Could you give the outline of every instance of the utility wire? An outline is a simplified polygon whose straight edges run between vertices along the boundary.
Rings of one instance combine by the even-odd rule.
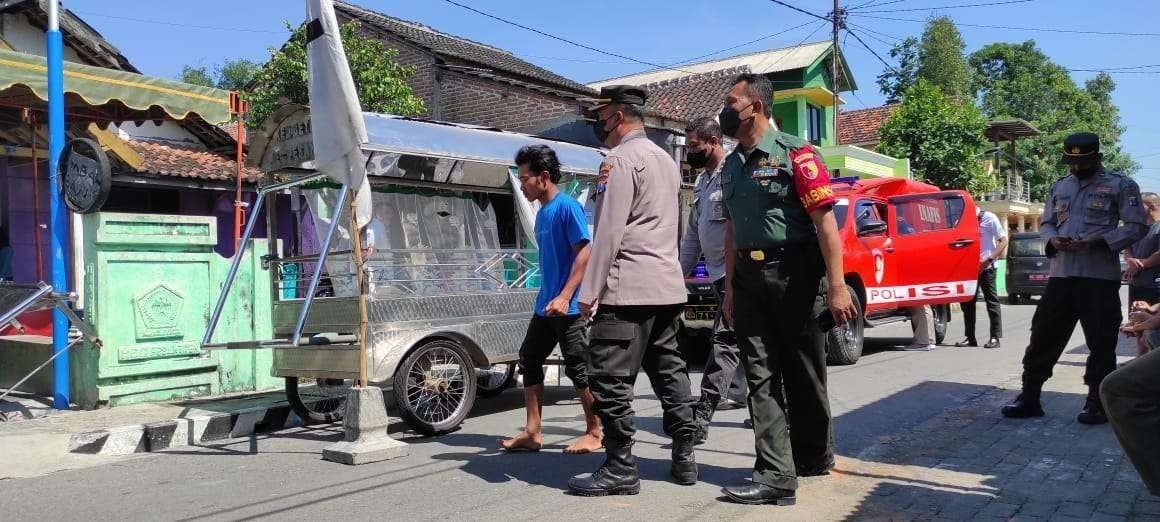
[[[857,6],[852,7],[847,11],[852,11],[869,7],[881,7],[887,5],[899,3],[905,0],[893,0],[882,3],[875,3],[879,0],[871,0],[870,2],[866,2]]]
[[[902,41],[903,38],[881,32],[868,27],[850,22],[846,22],[848,26],[852,26],[858,28],[867,33],[874,34],[897,41]]]
[[[559,41],[581,48],[602,54],[657,68],[677,71],[688,74],[694,74],[689,71],[652,62],[642,60],[600,49],[580,43],[521,24],[474,8],[464,4],[451,0],[443,0],[447,3],[500,22],[519,28]]]
[[[777,36],[806,26],[814,22],[806,22],[799,25],[774,33],[740,44],[695,57],[680,61],[671,63],[670,65],[679,65],[684,64],[733,50]]]
[[[818,25],[816,28],[795,45],[785,50],[780,57],[769,66],[771,69],[782,61],[787,57],[794,52],[794,49],[801,46],[805,41],[809,39],[821,29],[826,26],[824,23]],[[770,57],[768,56],[752,68],[754,72],[761,70],[766,61],[768,61]]]
[[[826,21],[832,22],[831,18],[814,13],[797,7],[780,0],[769,0],[774,3],[804,14]]]
[[[858,34],[851,30],[847,29],[847,32],[851,35],[864,47],[890,70],[898,75],[898,71],[867,44],[861,38]]]
[[[973,4],[966,4],[943,6],[936,6],[921,8],[910,8],[882,10],[865,10],[860,12],[860,14],[867,13],[892,13],[903,12],[926,11],[949,9],[980,7],[1012,4],[1025,3],[1030,2],[1035,0],[1006,0],[1002,1]],[[873,6],[877,8],[882,6]]]
[[[1130,32],[1098,31],[1070,29],[1042,28],[1008,26],[994,25],[985,25],[956,22],[954,23],[959,26],[989,29],[997,29],[1061,33],[1101,35],[1120,36],[1136,36],[1159,37],[1160,33]],[[865,18],[884,20],[899,21],[921,23],[925,24],[928,20],[890,17],[857,13],[851,13],[851,16],[859,16]]]
[[[159,25],[194,29],[233,32],[265,33],[270,34],[287,34],[285,30],[279,31],[258,29],[254,28],[234,28],[194,25],[184,23],[170,22],[158,20],[143,19],[110,15],[99,13],[83,11],[69,10],[74,13],[94,17]]]
[[[896,44],[895,42],[891,42],[877,36],[872,32],[867,30],[863,27],[852,24],[848,24],[847,31],[850,31],[849,26],[857,27],[861,30],[866,32],[866,36],[874,39],[877,41],[893,48]]]

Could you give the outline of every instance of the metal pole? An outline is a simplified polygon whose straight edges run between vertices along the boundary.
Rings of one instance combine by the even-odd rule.
[[[840,145],[839,138],[839,130],[840,90],[838,74],[839,74],[839,33],[841,26],[839,0],[834,0],[833,4],[832,23],[832,43],[833,51],[831,68],[832,78],[834,116],[834,120],[832,141],[835,146]]]
[[[243,184],[243,150],[245,139],[245,131],[243,123],[243,113],[245,109],[240,93],[231,91],[231,104],[237,119],[236,158],[236,188],[234,222],[235,253],[240,250],[242,243],[241,236],[244,219]],[[259,208],[256,204],[254,208]]]
[[[46,33],[49,128],[50,246],[51,258],[50,283],[56,292],[68,292],[67,263],[65,247],[68,231],[68,212],[62,199],[59,176],[59,159],[65,142],[63,80],[62,37],[59,29],[58,0],[50,0],[48,29]],[[69,320],[60,310],[53,310],[53,343],[54,357],[58,357],[53,364],[53,375],[54,409],[69,409],[71,401],[69,357],[60,355],[68,350]]]
[[[352,244],[353,256],[355,263],[355,281],[358,294],[359,318],[359,331],[358,335],[359,355],[359,371],[358,386],[367,387],[367,375],[366,362],[367,358],[366,347],[366,341],[367,317],[365,287],[363,279],[363,271],[364,261],[360,233],[358,229],[355,203],[358,198],[351,198],[349,205],[350,215],[350,232]]]
[[[265,196],[265,192],[258,192],[255,201],[254,208],[259,210],[252,212],[240,241],[236,246],[234,254],[227,276],[215,307],[210,317],[206,332],[202,340],[203,345],[209,344],[218,323],[230,290],[234,282],[236,275],[245,252],[241,246],[247,243],[254,229],[263,204]]]
[[[330,227],[322,243],[316,264],[296,325],[292,342],[293,346],[299,346],[301,337],[319,282],[324,264],[327,257],[332,240],[338,227],[340,213],[345,205],[350,188],[344,184],[341,189],[332,215]]]
[[[33,236],[36,266],[35,275],[38,282],[44,280],[43,250],[41,241],[40,226],[41,200],[39,186],[39,156],[35,115],[29,109],[28,118],[31,134],[32,164],[33,211]]]

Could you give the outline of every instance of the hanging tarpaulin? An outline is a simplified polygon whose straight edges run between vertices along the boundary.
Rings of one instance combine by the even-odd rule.
[[[218,124],[230,121],[229,91],[188,84],[171,80],[110,69],[96,67],[65,61],[63,70],[66,110],[71,120],[108,121],[180,120],[196,114],[209,123]],[[0,49],[0,97],[5,105],[24,107],[41,107],[48,98],[46,58],[41,56]]]
[[[530,201],[523,194],[516,167],[510,167],[508,173],[512,189],[513,195],[523,232],[525,236],[534,249],[539,247],[535,237],[535,226],[536,218],[539,208],[539,203]]]
[[[316,170],[351,188],[355,194],[354,204],[357,227],[361,228],[369,222],[371,215],[371,189],[365,171],[365,158],[361,150],[367,141],[367,132],[357,93],[346,57],[332,0],[307,0],[308,20],[306,28],[313,149]]]

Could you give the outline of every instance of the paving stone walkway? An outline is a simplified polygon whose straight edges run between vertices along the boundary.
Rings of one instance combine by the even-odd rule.
[[[1067,354],[1044,390],[1045,418],[1025,420],[1004,419],[998,409],[1018,393],[1018,380],[992,389],[957,408],[928,421],[907,434],[879,444],[854,458],[840,460],[835,475],[803,485],[805,495],[863,492],[861,500],[841,513],[831,509],[827,514],[854,520],[1078,520],[1106,521],[1121,520],[1160,520],[1160,497],[1150,496],[1107,425],[1087,426],[1075,422],[1075,416],[1083,406],[1086,390],[1082,383],[1084,353]]]

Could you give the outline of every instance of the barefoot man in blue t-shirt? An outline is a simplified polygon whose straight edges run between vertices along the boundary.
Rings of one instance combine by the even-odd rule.
[[[519,365],[523,378],[527,415],[526,425],[521,433],[509,439],[499,441],[501,447],[510,451],[537,451],[542,447],[541,420],[545,361],[557,344],[561,347],[565,373],[577,389],[587,424],[585,434],[564,449],[564,453],[574,454],[587,453],[601,449],[602,435],[599,421],[593,411],[593,397],[588,385],[586,352],[588,345],[586,328],[578,307],[577,292],[588,262],[590,236],[584,211],[579,202],[556,188],[561,176],[559,159],[551,148],[544,145],[529,145],[520,149],[515,158],[518,167],[522,193],[530,201],[538,201],[541,207],[536,216],[535,230],[542,283],[535,304],[535,310],[519,353]]]

